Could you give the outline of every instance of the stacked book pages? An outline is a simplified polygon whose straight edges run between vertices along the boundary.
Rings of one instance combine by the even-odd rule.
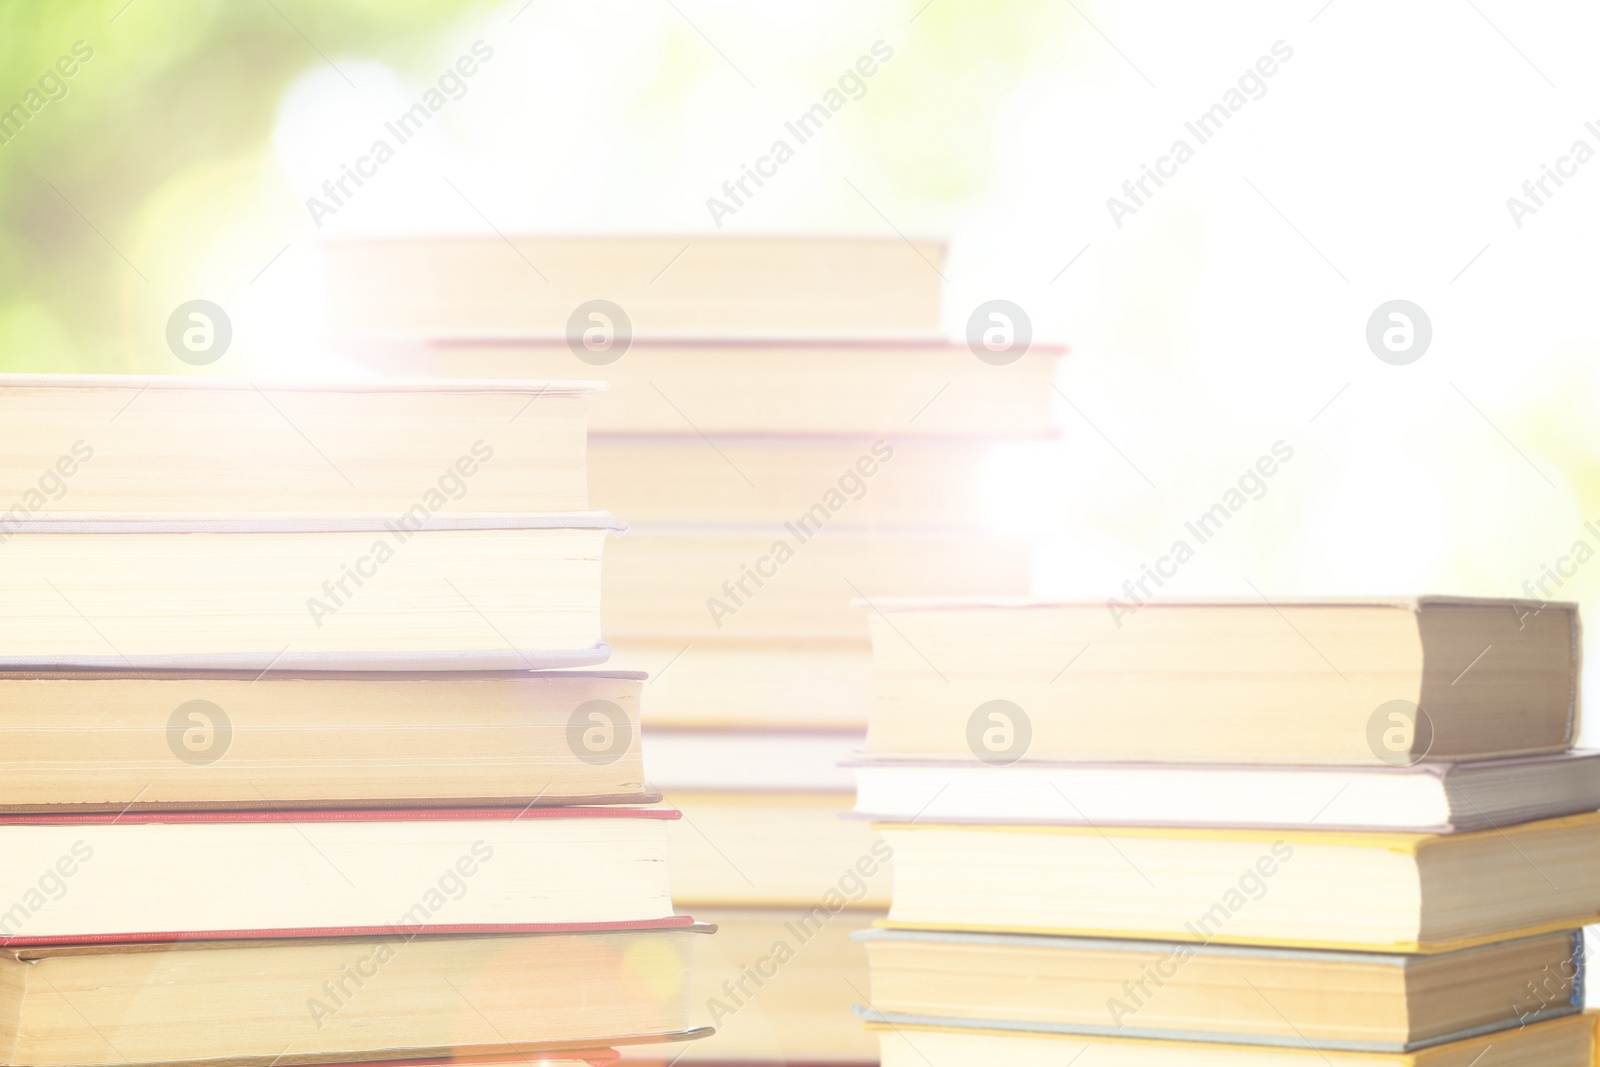
[[[1358,1067],[1578,1067],[1595,1062],[1595,1017],[1583,1014],[1583,931],[1600,913],[1600,754],[1576,752],[1579,625],[1573,604],[1427,598],[1414,600],[1145,603],[878,601],[868,606],[878,682],[856,807],[895,849],[895,886],[887,921],[858,937],[870,958],[871,990],[858,1008],[891,1067],[943,1067],[975,1062],[1143,1067]]]
[[[697,1037],[687,993],[692,946],[707,929],[673,912],[666,858],[671,812],[644,783],[637,732],[642,676],[630,672],[550,669],[601,664],[600,551],[616,522],[586,510],[584,443],[588,386],[545,383],[264,385],[219,379],[0,377],[0,475],[13,502],[0,520],[0,854],[0,1064],[18,1065],[342,1063],[397,1060],[511,1062],[537,1055],[603,1065],[616,1045]]]
[[[838,818],[852,804],[852,777],[838,765],[861,746],[872,693],[871,643],[851,599],[934,594],[1026,595],[1031,581],[1031,543],[985,520],[985,489],[1009,449],[1050,441],[1050,381],[1060,350],[1036,345],[999,365],[940,335],[942,245],[878,239],[770,238],[487,238],[340,241],[328,248],[334,324],[346,349],[387,370],[456,379],[593,375],[611,386],[595,398],[588,445],[593,500],[630,519],[630,535],[607,549],[605,634],[620,666],[650,673],[644,723],[653,783],[685,817],[670,828],[675,899],[720,928],[715,948],[697,964],[695,1003],[719,1034],[692,1047],[682,1061],[876,1062],[877,1044],[847,1020],[866,983],[865,959],[847,937],[881,918],[889,899],[889,848],[863,823]]]

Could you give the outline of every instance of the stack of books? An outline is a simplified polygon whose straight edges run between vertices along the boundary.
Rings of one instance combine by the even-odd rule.
[[[0,1062],[11,1065],[326,1063],[459,1057],[493,1063],[541,1055],[604,1064],[615,1045],[697,1037],[687,992],[692,943],[707,929],[673,911],[666,857],[671,813],[644,784],[637,723],[642,677],[630,672],[552,671],[602,663],[599,553],[615,521],[585,510],[585,387],[547,383],[270,386],[216,379],[0,377],[0,476],[10,500],[0,526],[0,990]]]
[[[851,599],[934,594],[1024,595],[1030,590],[1032,545],[1027,534],[986,520],[986,493],[1013,448],[1049,448],[1051,380],[1061,350],[1034,344],[993,361],[941,335],[943,245],[899,240],[803,238],[487,238],[340,241],[328,248],[334,324],[344,348],[389,371],[465,378],[571,376],[587,369],[611,386],[595,398],[588,449],[594,500],[631,520],[631,532],[607,551],[605,632],[620,665],[650,673],[644,725],[654,784],[685,816],[672,830],[674,897],[721,931],[696,976],[696,1003],[720,1033],[690,1050],[687,1060],[875,1062],[876,1044],[844,1021],[866,983],[864,960],[847,936],[881,918],[889,898],[889,851],[865,825],[838,818],[852,804],[852,778],[838,765],[861,746],[872,693],[870,640]]]
[[[879,684],[857,802],[895,850],[895,889],[887,922],[860,937],[871,960],[871,993],[859,1007],[891,1067],[997,1062],[1133,1067],[1370,1065],[1426,1067],[1577,1067],[1595,1062],[1595,1017],[1583,1014],[1583,929],[1600,914],[1600,754],[1572,751],[1578,709],[1578,618],[1571,604],[1428,598],[1390,601],[1089,603],[880,601],[869,607]]]

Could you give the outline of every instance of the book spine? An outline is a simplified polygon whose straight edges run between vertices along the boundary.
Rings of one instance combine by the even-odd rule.
[[[1586,954],[1585,935],[1582,928],[1571,932],[1571,958],[1574,971],[1569,1002],[1572,1006],[1582,1009],[1585,1004],[1586,974]]]

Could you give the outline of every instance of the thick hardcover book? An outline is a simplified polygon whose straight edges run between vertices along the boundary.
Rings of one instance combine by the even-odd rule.
[[[869,593],[864,608],[872,634],[878,690],[866,747],[873,757],[953,758],[977,762],[1060,761],[1402,765],[1424,760],[1465,760],[1566,751],[1577,736],[1581,641],[1576,604],[1451,597],[1200,601],[1115,597],[1106,602],[1005,600],[887,600]]]
[[[976,1029],[1284,1045],[1346,1051],[1408,1052],[1580,1012],[1584,1001],[1583,931],[1564,931],[1430,956],[1297,950],[1211,944],[876,929],[858,933],[871,962],[872,1008],[858,1010],[869,1019],[935,1025],[955,1018]]]
[[[1591,924],[1600,918],[1600,812],[1478,831],[1443,835],[1305,830],[945,824],[922,822],[876,824],[894,852],[894,890],[888,925],[903,928],[1029,933],[1416,953],[1432,953]]]
[[[580,512],[587,509],[584,446],[589,393],[604,383],[533,381],[264,381],[196,376],[43,375],[0,375],[0,480],[10,499],[0,499],[0,532],[20,519],[78,513],[381,513],[395,518],[465,511],[500,513]]]
[[[939,332],[944,246],[937,242],[910,243],[900,238],[607,236],[580,237],[489,234],[342,239],[324,244],[330,293],[330,323],[335,334],[349,339],[429,337],[483,338],[570,337],[602,361],[622,337],[931,337]]]
[[[0,531],[6,566],[0,570],[0,668],[288,670],[405,670],[518,669],[593,665],[607,658],[600,636],[600,553],[606,536],[626,528],[606,515],[461,515],[410,521],[403,516],[259,516],[255,515],[105,516],[25,520]]]
[[[543,806],[656,802],[660,795],[644,783],[638,715],[645,675],[634,672],[558,671],[315,672],[276,670],[257,672],[91,671],[0,672],[0,811],[138,811],[148,809],[293,809],[307,807]]]
[[[15,946],[351,935],[368,936],[670,927],[691,922],[673,912],[667,868],[667,826],[679,813],[666,808],[529,808],[130,813],[121,815],[13,815],[0,818],[0,900],[15,902],[0,915],[0,945]]]
[[[1282,1047],[1242,1044],[1232,1040],[1211,1042],[1123,1037],[1088,1037],[1060,1034],[1031,1034],[963,1027],[958,1020],[942,1021],[939,1025],[868,1022],[881,1041],[883,1067],[965,1067],[973,1063],[1006,1064],[1010,1067],[1055,1067],[1075,1061],[1095,1067],[1394,1067],[1590,1067],[1596,1048],[1596,1015],[1586,1014],[1546,1020],[1521,1029],[1469,1038],[1413,1052],[1360,1052],[1326,1051],[1304,1043]]]
[[[644,930],[603,923],[588,932],[415,937],[401,932],[338,937],[0,949],[0,1063],[38,1067],[188,1064],[207,1067],[271,1067],[286,1064],[358,1063],[396,1067],[479,1067],[575,1060],[601,1067],[616,1058],[606,1051],[613,1046],[688,1040],[709,1035],[687,985],[698,940],[712,928],[693,924]]]
[[[1467,762],[1422,762],[1407,766],[1299,766],[1029,762],[997,767],[954,761],[852,761],[858,784],[855,816],[880,821],[1124,826],[1261,827],[1406,831],[1437,833],[1473,831],[1600,810],[1600,752],[1587,751]]]

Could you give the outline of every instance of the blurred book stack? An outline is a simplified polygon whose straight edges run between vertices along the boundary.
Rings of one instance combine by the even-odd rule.
[[[586,510],[584,442],[588,385],[379,383],[270,386],[218,378],[0,377],[0,475],[14,504],[0,515],[0,854],[0,1062],[9,1065],[232,1063],[614,1061],[614,1045],[703,1037],[689,1020],[690,953],[706,928],[673,913],[666,859],[670,812],[644,784],[636,717],[643,678],[632,672],[550,671],[601,663],[599,553],[615,521]]]
[[[1452,599],[1267,603],[878,601],[870,612],[878,684],[856,814],[875,823],[895,850],[895,887],[887,922],[858,936],[870,954],[871,994],[857,1011],[881,1040],[885,1065],[931,1067],[972,1063],[1289,1067],[1322,1063],[1424,1067],[1577,1067],[1595,1062],[1595,1017],[1583,1014],[1583,929],[1600,914],[1600,755],[1570,751],[1577,727],[1579,622],[1572,604]]]
[[[889,239],[759,238],[489,238],[335,242],[328,249],[334,327],[344,349],[387,371],[479,379],[592,375],[610,384],[594,401],[588,448],[593,500],[630,520],[630,534],[607,550],[605,635],[621,666],[649,673],[644,732],[655,785],[685,817],[672,827],[674,898],[720,928],[715,947],[697,968],[695,1003],[720,1033],[690,1049],[683,1061],[875,1062],[877,1045],[846,1020],[865,987],[865,961],[847,936],[881,918],[889,898],[888,851],[865,824],[838,818],[852,804],[852,777],[838,765],[861,746],[871,697],[871,645],[851,599],[933,594],[1027,595],[1031,578],[1031,531],[1004,527],[987,497],[1016,449],[1051,448],[1050,382],[1060,350],[1020,343],[1012,354],[990,361],[940,336],[942,245]]]

